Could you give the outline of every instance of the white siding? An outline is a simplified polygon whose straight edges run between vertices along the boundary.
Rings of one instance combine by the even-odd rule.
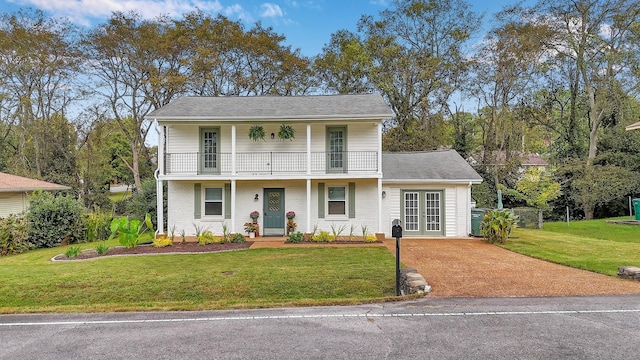
[[[28,196],[24,193],[0,193],[0,218],[10,216],[8,215],[20,213],[26,210],[28,206]]]
[[[395,219],[401,219],[401,208],[402,204],[401,193],[402,189],[443,191],[444,209],[444,237],[467,237],[470,229],[470,193],[468,185],[450,185],[446,184],[438,185],[413,184],[391,185],[383,185],[386,196],[383,200],[383,222],[382,227],[386,235],[389,236],[391,231],[391,222]]]
[[[345,225],[345,230],[343,235],[349,235],[352,224],[354,227],[354,235],[361,235],[363,225],[367,227],[369,233],[375,234],[378,230],[378,200],[377,179],[350,179],[348,180],[340,180],[312,181],[311,190],[311,203],[312,228],[316,225],[318,230],[325,230],[331,232],[331,225],[339,227]],[[355,201],[356,203],[355,218],[349,218],[348,215],[342,216],[330,216],[326,215],[327,207],[326,203],[327,199],[326,192],[329,186],[344,186],[348,188],[348,182],[355,182]],[[318,218],[318,183],[325,183],[324,207],[325,213],[325,218]],[[353,204],[347,204],[347,208]],[[345,197],[349,198],[348,193]]]

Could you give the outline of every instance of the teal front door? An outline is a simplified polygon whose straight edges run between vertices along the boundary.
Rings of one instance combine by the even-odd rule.
[[[264,188],[263,204],[264,214],[263,229],[262,233],[266,236],[284,236],[285,232],[284,199],[284,189],[280,188]]]

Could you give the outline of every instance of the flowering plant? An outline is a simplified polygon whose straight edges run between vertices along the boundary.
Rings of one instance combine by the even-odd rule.
[[[287,223],[287,229],[289,233],[294,232],[297,226],[297,225],[293,220],[289,219]]]
[[[286,213],[286,218],[290,220],[294,218],[296,214],[295,213],[294,211],[290,211]]]
[[[255,221],[256,220],[257,220],[259,216],[259,212],[257,211],[252,211],[250,214],[250,218]]]
[[[245,232],[249,233],[256,232],[257,230],[257,224],[255,224],[251,222],[247,222],[244,224]]]

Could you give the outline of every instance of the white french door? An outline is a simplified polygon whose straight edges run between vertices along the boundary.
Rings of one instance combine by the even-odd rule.
[[[408,235],[429,235],[438,236],[444,234],[443,219],[442,191],[414,190],[406,190],[402,192],[403,230]]]

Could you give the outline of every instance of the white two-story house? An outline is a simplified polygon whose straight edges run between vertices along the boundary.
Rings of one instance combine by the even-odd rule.
[[[298,232],[311,233],[314,229],[331,230],[331,226],[347,228],[346,235],[353,225],[359,235],[363,226],[379,236],[390,235],[391,220],[398,217],[405,221],[405,236],[467,236],[470,228],[470,185],[482,180],[456,152],[382,154],[382,122],[394,115],[379,94],[358,95],[272,97],[183,97],[149,114],[147,118],[157,122],[159,130],[157,185],[160,194],[166,181],[168,188],[168,228],[191,235],[203,227],[221,235],[224,226],[232,233],[243,233],[243,223],[251,221],[250,213],[257,211],[261,236],[282,236],[286,233],[287,213],[293,211]],[[383,163],[386,157],[393,162],[389,176],[383,173]],[[166,233],[163,227],[163,212],[158,210],[158,233]],[[162,197],[158,197],[158,209],[163,209]],[[426,160],[441,164],[424,164]]]

